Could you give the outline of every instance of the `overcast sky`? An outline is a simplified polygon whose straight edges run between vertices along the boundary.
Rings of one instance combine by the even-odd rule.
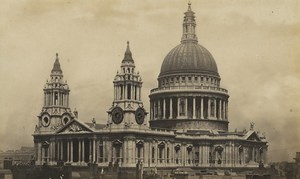
[[[113,80],[122,60],[126,47],[126,41],[129,40],[136,66],[143,79],[142,97],[146,108],[149,112],[149,91],[157,86],[157,79],[163,59],[170,50],[180,43],[182,28],[183,14],[187,9],[187,0],[152,0],[144,1],[136,0],[84,1],[74,0],[70,1],[58,0],[28,0],[12,1],[1,1],[0,12],[0,118],[1,122],[0,131],[0,150],[15,149],[21,146],[33,146],[32,134],[43,103],[43,87],[50,74],[55,58],[55,53],[59,53],[60,61],[64,76],[71,88],[70,99],[71,109],[77,108],[80,121],[90,122],[94,116],[98,123],[105,123],[107,119],[106,111],[111,105],[113,97]],[[292,160],[296,151],[300,151],[300,107],[299,103],[300,95],[300,70],[299,59],[300,25],[299,4],[297,0],[251,0],[192,0],[192,9],[196,14],[197,27],[196,31],[199,43],[207,48],[212,54],[216,60],[221,78],[221,86],[229,90],[229,110],[230,130],[249,128],[251,120],[255,123],[255,129],[265,133],[269,142],[269,161]]]

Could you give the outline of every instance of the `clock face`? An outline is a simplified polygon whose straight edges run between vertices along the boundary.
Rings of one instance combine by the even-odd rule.
[[[135,113],[135,117],[137,124],[139,124],[140,125],[144,123],[145,113],[144,109],[142,108],[138,108]]]
[[[45,127],[49,126],[50,122],[50,120],[49,116],[45,115],[44,117],[43,115],[41,122],[42,120],[42,126]]]
[[[122,108],[118,107],[115,107],[112,111],[112,120],[115,124],[119,124],[123,121],[123,117],[124,117]]]

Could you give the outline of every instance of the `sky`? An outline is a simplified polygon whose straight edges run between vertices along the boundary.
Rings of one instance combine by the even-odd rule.
[[[171,49],[180,43],[182,28],[183,14],[187,9],[188,1],[182,0],[112,0],[108,1],[100,0],[47,0],[43,1],[35,0],[22,0],[18,1],[2,0],[0,8],[0,119],[0,150],[16,149],[22,146],[33,146],[33,131],[43,104],[43,87],[49,77],[55,58],[55,54],[59,53],[61,67],[71,90],[70,97],[70,105],[72,110],[76,108],[79,114],[79,119],[84,122],[89,122],[94,118],[100,123],[106,123],[107,119],[106,111],[111,106],[113,98],[113,79],[119,69],[126,47],[126,41],[130,40],[130,46],[136,66],[143,80],[142,97],[145,107],[149,111],[149,94],[151,89],[157,87],[157,79],[163,59]],[[215,58],[221,78],[221,86],[229,90],[229,127],[230,131],[248,129],[251,122],[255,122],[255,131],[264,132],[267,138],[269,147],[268,154],[269,161],[280,161],[285,160],[292,161],[296,151],[300,151],[300,64],[299,60],[300,54],[299,48],[300,42],[300,3],[296,0],[264,0],[191,0],[192,9],[195,13],[197,25],[196,30],[199,43],[208,49]]]

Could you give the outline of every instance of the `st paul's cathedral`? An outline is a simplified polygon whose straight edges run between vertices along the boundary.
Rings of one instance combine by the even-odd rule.
[[[114,97],[112,103],[107,102],[108,110],[107,124],[100,124],[95,120],[89,123],[81,121],[76,110],[72,111],[69,103],[70,89],[64,78],[57,53],[50,77],[44,87],[44,101],[42,109],[38,116],[38,121],[33,135],[34,141],[36,165],[46,165],[55,166],[60,160],[72,166],[86,166],[90,163],[96,163],[100,167],[104,168],[112,164],[118,164],[120,168],[135,168],[137,163],[143,163],[143,167],[162,169],[175,169],[179,167],[202,168],[243,168],[256,167],[261,163],[267,163],[267,142],[265,137],[255,131],[252,124],[248,131],[228,131],[228,101],[229,95],[227,90],[221,87],[221,81],[216,62],[210,52],[197,42],[195,14],[191,9],[191,5],[189,2],[188,9],[184,14],[183,25],[183,31],[180,44],[175,47],[167,54],[162,63],[157,86],[150,91],[150,109],[145,109],[141,97],[143,83],[141,76],[137,71],[128,42],[126,51],[119,70],[113,80]]]

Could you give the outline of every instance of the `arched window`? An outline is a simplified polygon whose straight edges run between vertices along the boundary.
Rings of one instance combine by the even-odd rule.
[[[222,158],[223,148],[221,146],[217,146],[215,150],[216,154],[216,160],[217,164],[222,164]]]
[[[162,141],[158,146],[158,158],[160,163],[163,163],[164,162],[164,158],[165,156],[164,155],[165,145]]]
[[[175,162],[177,165],[180,161],[179,162],[180,158],[180,145],[177,145],[174,147],[175,151]]]

